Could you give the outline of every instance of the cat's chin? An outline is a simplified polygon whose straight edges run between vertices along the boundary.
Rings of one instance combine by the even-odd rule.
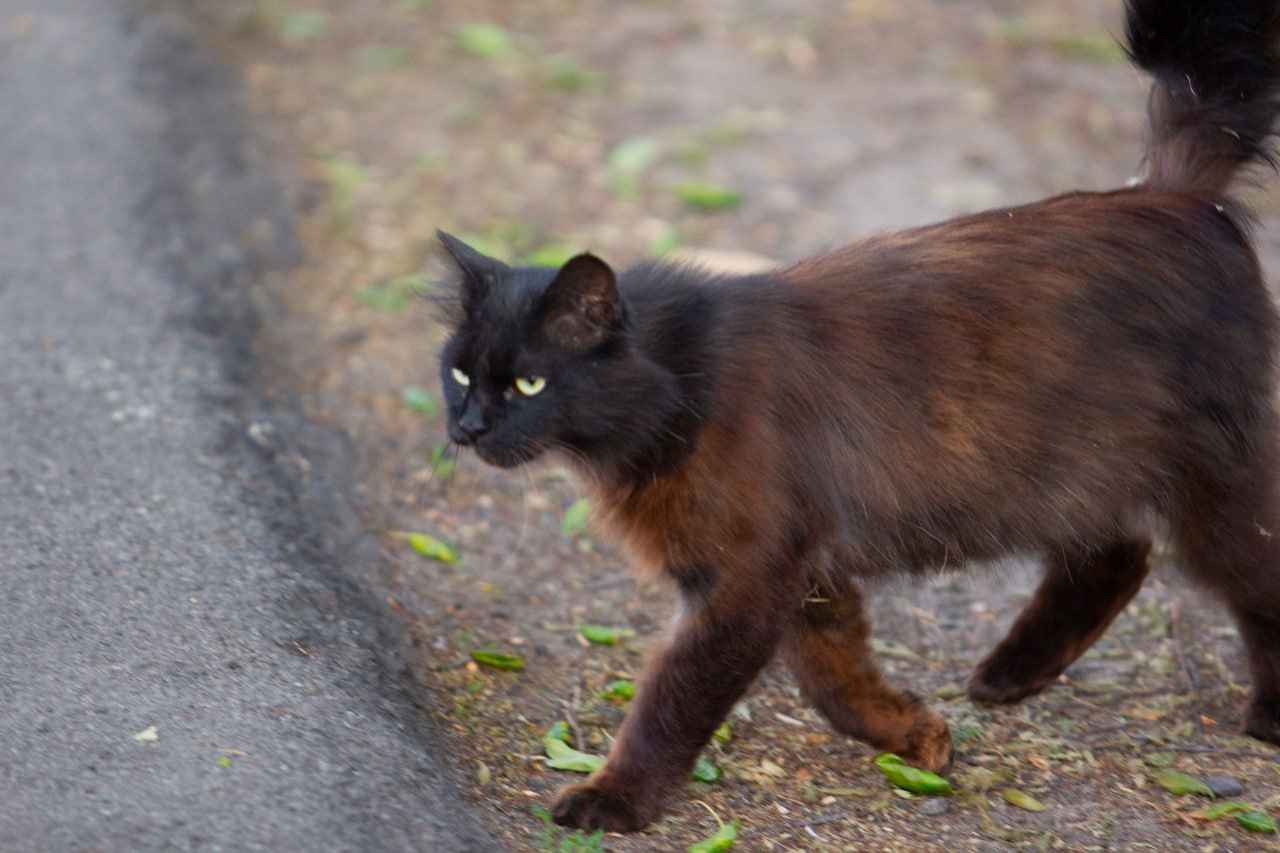
[[[477,445],[475,449],[476,455],[485,463],[492,466],[505,469],[511,469],[530,462],[539,454],[535,451],[512,449],[497,450]]]

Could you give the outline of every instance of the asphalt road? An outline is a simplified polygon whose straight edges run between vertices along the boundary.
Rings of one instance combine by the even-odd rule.
[[[350,460],[343,440],[269,400],[270,373],[253,348],[253,333],[266,316],[253,284],[263,265],[286,263],[294,252],[286,204],[237,108],[235,81],[205,53],[173,12],[119,0],[0,0],[0,850],[495,850],[452,791],[459,782],[441,755],[420,703],[427,701],[378,586],[373,553],[344,498]]]

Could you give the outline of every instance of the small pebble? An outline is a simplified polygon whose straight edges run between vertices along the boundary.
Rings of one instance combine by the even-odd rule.
[[[1232,776],[1223,774],[1210,777],[1205,780],[1206,784],[1216,797],[1229,799],[1242,795],[1244,791],[1242,784]]]
[[[950,808],[950,804],[946,799],[938,798],[930,798],[920,805],[919,811],[922,815],[931,816],[940,816],[946,814]]]

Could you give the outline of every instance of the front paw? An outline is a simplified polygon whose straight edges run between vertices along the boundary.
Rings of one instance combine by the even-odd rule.
[[[558,825],[592,831],[599,829],[609,832],[627,833],[640,831],[652,821],[654,816],[643,812],[624,796],[589,783],[568,786],[561,791],[553,808],[552,817]]]
[[[954,752],[952,739],[945,721],[939,716],[922,708],[920,717],[907,734],[905,744],[897,754],[909,765],[944,775],[950,774],[954,761]]]

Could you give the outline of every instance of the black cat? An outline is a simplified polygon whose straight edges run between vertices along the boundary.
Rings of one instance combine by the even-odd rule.
[[[554,818],[563,825],[633,832],[651,822],[726,713],[769,659],[781,650],[805,694],[837,729],[922,767],[945,772],[953,757],[947,725],[918,699],[885,683],[869,653],[860,586],[869,579],[1016,554],[1043,554],[1047,570],[1037,595],[969,682],[973,698],[1014,702],[1041,690],[1088,647],[1139,588],[1147,570],[1149,516],[1165,520],[1185,570],[1228,603],[1242,632],[1254,685],[1244,729],[1257,738],[1280,743],[1280,514],[1277,502],[1276,315],[1248,237],[1248,214],[1226,192],[1242,167],[1269,159],[1280,81],[1280,0],[1129,0],[1127,46],[1136,64],[1153,74],[1146,179],[1137,187],[1109,193],[1077,194],[879,236],[770,274],[729,278],[656,262],[616,274],[594,255],[579,255],[559,269],[507,266],[440,234],[460,273],[451,307],[455,329],[440,362],[451,438],[493,465],[514,467],[549,451],[564,453],[583,476],[607,524],[641,567],[672,579],[682,591],[680,618],[652,656],[604,769],[560,794]]]

